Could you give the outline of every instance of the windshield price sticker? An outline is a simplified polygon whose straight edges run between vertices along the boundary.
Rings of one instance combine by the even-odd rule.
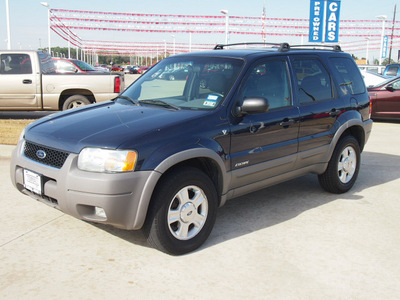
[[[206,98],[208,99],[203,103],[204,106],[215,107],[217,103],[217,101],[219,97],[220,96],[214,95],[210,95]]]
[[[24,169],[24,187],[34,193],[41,195],[42,193],[42,180],[40,175],[31,171]]]

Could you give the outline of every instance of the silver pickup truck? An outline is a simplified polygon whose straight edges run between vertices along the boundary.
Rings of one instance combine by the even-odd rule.
[[[6,51],[0,50],[0,60],[1,64],[0,73],[0,110],[63,110],[85,105],[92,103],[105,101],[114,98],[124,90],[124,76],[117,74],[56,74],[53,61],[47,52],[39,51]]]

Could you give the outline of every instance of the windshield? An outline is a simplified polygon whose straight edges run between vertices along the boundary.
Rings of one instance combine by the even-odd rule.
[[[83,71],[96,71],[96,69],[90,65],[85,62],[79,60],[75,60],[74,63]]]
[[[158,105],[166,107],[176,107],[180,109],[190,109],[211,110],[216,108],[225,98],[238,75],[243,65],[243,61],[238,59],[213,57],[203,57],[184,56],[165,59],[148,71],[123,93],[122,95],[138,101],[140,105]]]
[[[368,86],[371,88],[377,88],[385,85],[389,83],[394,80],[394,78],[390,78],[386,80],[379,83],[379,84]]]

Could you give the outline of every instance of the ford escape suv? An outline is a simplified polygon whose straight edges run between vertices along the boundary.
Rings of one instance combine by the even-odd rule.
[[[12,182],[19,191],[79,219],[106,224],[129,230],[143,230],[150,245],[169,254],[178,255],[192,251],[202,245],[209,235],[216,219],[216,210],[228,200],[309,173],[317,174],[322,187],[330,193],[344,193],[354,185],[360,168],[361,153],[372,128],[369,107],[369,97],[360,72],[352,58],[337,46],[327,48],[283,45],[217,45],[214,50],[172,56],[161,61],[142,76],[115,99],[47,116],[27,126],[12,156],[11,167]],[[165,80],[166,74],[181,72],[186,75],[170,80]]]

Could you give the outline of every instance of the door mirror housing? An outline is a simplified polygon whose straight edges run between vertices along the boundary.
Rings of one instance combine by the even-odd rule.
[[[393,92],[395,90],[393,86],[393,84],[390,84],[386,86],[386,90],[391,91],[389,92]]]
[[[267,112],[269,109],[269,103],[267,99],[262,97],[250,97],[252,98],[248,98],[244,99],[242,105],[237,107],[236,110],[236,114],[239,116],[243,116],[249,114],[258,114]]]

